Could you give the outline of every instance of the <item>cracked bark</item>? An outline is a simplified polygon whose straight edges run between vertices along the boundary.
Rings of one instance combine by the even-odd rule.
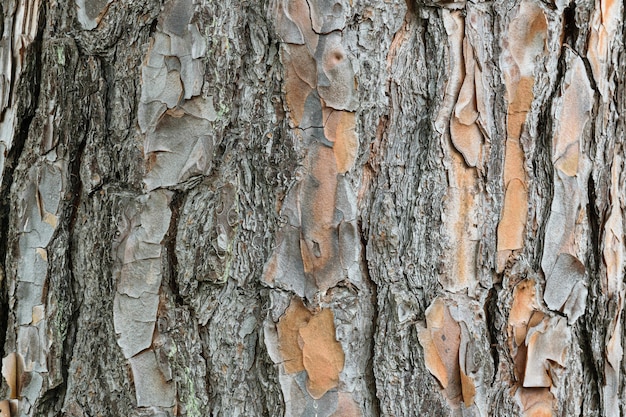
[[[626,363],[623,359],[625,231],[624,145],[626,102],[625,7],[618,1],[391,2],[380,0],[270,0],[255,2],[192,0],[76,0],[54,6],[39,0],[5,1],[0,8],[0,325],[3,382],[0,391],[0,416],[235,416],[488,416],[618,416],[626,414]]]

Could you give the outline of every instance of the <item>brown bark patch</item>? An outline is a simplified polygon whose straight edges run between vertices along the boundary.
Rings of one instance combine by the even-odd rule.
[[[537,309],[535,281],[530,279],[520,282],[515,288],[513,294],[513,301],[509,315],[509,325],[513,334],[516,346],[521,346],[525,339],[528,326],[534,311]]]
[[[476,387],[474,381],[471,377],[467,375],[461,369],[460,373],[462,393],[464,403],[466,407],[470,407],[473,404],[476,393]]]
[[[479,161],[483,137],[477,124],[475,122],[468,125],[462,123],[455,117],[453,117],[450,126],[451,138],[455,148],[463,155],[464,159],[468,166],[475,167]]]
[[[279,348],[283,361],[285,372],[290,373],[296,373],[305,369],[303,364],[302,349],[299,340],[299,333],[300,329],[308,324],[312,315],[299,298],[293,298],[285,313],[280,319],[277,325]]]
[[[308,47],[312,50],[316,49],[319,36],[314,31],[313,32],[309,6],[307,0],[284,0],[287,4],[286,11],[287,18],[294,22],[301,32]]]
[[[329,141],[334,142],[333,150],[336,161],[337,169],[338,173],[342,174],[348,171],[354,163],[358,147],[358,139],[355,130],[355,113],[342,111],[331,111],[324,121],[324,134]]]
[[[300,372],[304,370],[307,372],[307,388],[311,396],[316,399],[320,399],[327,391],[338,386],[340,373],[343,369],[344,363],[344,351],[335,336],[334,315],[330,309],[323,309],[314,315],[305,307],[300,298],[295,297],[291,302],[285,313],[280,319],[277,325],[279,350],[282,357],[285,371],[290,374]],[[346,409],[350,409],[349,400],[344,400]]]
[[[307,167],[309,173],[302,183],[301,215],[302,219],[302,233],[301,252],[305,272],[314,278],[319,289],[323,291],[334,286],[343,279],[342,269],[339,263],[339,246],[337,226],[335,219],[337,183],[337,175],[336,162],[333,149],[322,145],[316,145],[310,151],[309,163]]]
[[[299,126],[304,113],[304,108],[306,100],[310,93],[316,86],[317,73],[314,59],[306,45],[295,45],[289,44],[281,48],[282,52],[281,56],[285,69],[285,79],[284,84],[286,101],[292,118],[296,126]]]
[[[322,309],[319,313],[312,317],[307,325],[299,329],[299,334],[303,344],[302,349],[303,363],[308,375],[308,382],[307,387],[312,397],[319,399],[329,390],[338,386],[339,380],[339,375],[344,365],[344,353],[340,343],[336,341],[333,314],[329,309]]]
[[[510,100],[507,112],[507,139],[520,139],[522,128],[526,120],[527,114],[530,109],[534,96],[533,90],[534,82],[534,78],[526,76],[520,78],[519,82],[513,85],[509,86],[508,90],[510,95],[509,100]]]
[[[10,404],[8,400],[2,400],[4,401],[0,401],[0,417],[11,417],[11,415]]]
[[[502,217],[498,226],[497,233],[498,251],[522,249],[524,240],[524,232],[528,208],[527,207],[527,192],[524,183],[518,179],[513,179],[508,185],[506,190]]]
[[[426,367],[437,379],[446,392],[447,398],[454,402],[459,401],[462,395],[461,374],[459,362],[459,349],[461,337],[461,327],[451,316],[448,308],[442,299],[436,298],[426,311],[426,319],[427,327],[419,332],[418,337],[424,351]]]

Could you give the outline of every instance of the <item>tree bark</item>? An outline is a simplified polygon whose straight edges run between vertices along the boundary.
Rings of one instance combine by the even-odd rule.
[[[5,0],[0,7],[0,319],[2,366],[0,416],[573,416],[626,416],[624,341],[625,198],[624,155],[626,92],[625,7],[620,1],[507,1],[267,0],[259,1],[165,0],[77,0],[73,1]]]

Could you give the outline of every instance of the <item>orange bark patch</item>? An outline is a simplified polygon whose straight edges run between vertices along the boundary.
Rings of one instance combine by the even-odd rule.
[[[293,21],[303,34],[307,46],[312,50],[316,49],[319,36],[313,31],[311,21],[309,6],[306,0],[287,0],[287,14],[289,19]]]
[[[460,375],[461,381],[462,395],[464,403],[466,407],[470,407],[473,403],[476,392],[476,388],[473,379],[467,375],[461,370]]]
[[[351,168],[355,160],[358,147],[358,139],[355,130],[355,113],[343,111],[335,111],[331,110],[325,119],[324,128],[324,134],[329,141],[334,142],[333,148],[336,161],[337,169],[338,173],[345,173]]]
[[[439,279],[444,288],[449,291],[456,292],[466,288],[472,289],[477,281],[476,276],[477,232],[476,227],[477,217],[476,213],[477,175],[476,169],[468,167],[461,153],[451,150],[452,168],[449,175],[452,185],[447,196],[447,211],[451,217],[449,232],[449,240],[454,243],[450,250],[453,261],[450,268],[450,273],[442,274]]]
[[[531,316],[528,323],[528,328],[531,328],[537,326],[543,319],[545,315],[542,312],[538,311],[534,311]]]
[[[301,246],[301,251],[305,272],[313,275],[320,289],[326,289],[331,287],[343,278],[333,273],[333,263],[338,261],[338,238],[336,226],[334,222],[336,201],[337,179],[336,162],[333,149],[319,145],[310,150],[309,176],[303,181],[302,192],[303,196],[301,202],[303,240]]]
[[[534,98],[534,70],[536,57],[544,52],[547,29],[547,21],[541,8],[533,3],[525,1],[520,4],[517,16],[511,22],[508,29],[508,48],[509,56],[514,62],[504,75],[509,105],[507,109],[507,136],[504,169],[504,183],[506,190],[503,215],[498,228],[498,243],[497,270],[502,271],[511,251],[523,248],[523,236],[527,212],[526,174],[524,168],[524,155],[519,140]],[[513,179],[518,179],[519,183],[513,183]]]
[[[333,314],[329,309],[324,309],[310,319],[309,323],[304,327],[300,328],[299,332],[303,345],[302,349],[303,359],[303,363],[308,375],[308,382],[307,387],[312,397],[318,399],[322,397],[327,391],[337,386],[339,381],[339,374],[342,370],[344,365],[344,353],[340,343],[336,341]]]
[[[519,179],[525,186],[526,182],[526,172],[524,166],[524,153],[518,140],[506,140],[504,172],[504,184],[506,189],[511,181],[512,179]]]
[[[508,323],[512,330],[516,346],[521,346],[525,339],[528,326],[534,311],[537,309],[535,281],[530,279],[520,282],[515,288],[513,294],[513,301],[509,315]]]
[[[293,298],[285,313],[280,319],[277,325],[279,348],[283,361],[285,372],[290,373],[295,373],[304,370],[302,351],[299,341],[299,333],[300,329],[308,324],[311,319],[312,315],[299,298]]]
[[[504,168],[505,198],[502,217],[498,226],[497,253],[497,269],[500,273],[504,268],[511,251],[523,248],[527,209],[526,173],[524,166],[524,154],[519,141],[519,137],[533,98],[532,87],[534,80],[530,77],[522,77],[521,81],[514,87],[513,99],[509,106],[507,121],[507,131],[508,137],[506,142]],[[507,90],[511,91],[512,87],[507,83]]]
[[[483,136],[477,124],[473,122],[468,125],[462,123],[454,116],[451,121],[450,128],[451,138],[455,148],[462,154],[467,165],[471,167],[475,167],[479,161]]]
[[[522,385],[525,375],[526,366],[527,358],[527,349],[523,339],[518,346],[514,354],[514,374],[517,381],[519,385]]]
[[[11,417],[10,405],[8,400],[2,400],[4,401],[0,401],[0,417]]]
[[[307,97],[312,90],[307,84],[297,77],[290,74],[291,70],[287,69],[285,84],[285,97],[290,113],[291,118],[296,126],[299,126],[304,113],[304,105]]]
[[[522,128],[526,120],[527,114],[530,109],[534,96],[533,90],[534,82],[534,77],[525,76],[520,78],[519,82],[511,86],[508,86],[507,91],[510,94],[509,99],[510,100],[507,112],[507,135],[508,139],[520,139]]]
[[[421,345],[424,350],[425,360],[426,367],[432,375],[436,377],[439,382],[444,389],[448,387],[448,374],[447,369],[441,358],[432,338],[430,331],[427,328],[419,332],[418,338]]]
[[[306,46],[289,45],[289,47],[282,48],[282,58],[285,69],[285,79],[284,84],[286,101],[292,118],[296,126],[299,126],[303,116],[305,103],[308,96],[316,84],[316,76],[315,63]]]
[[[498,226],[497,235],[497,251],[522,249],[524,240],[524,232],[528,208],[527,207],[527,192],[523,182],[518,179],[513,179],[508,185],[506,190],[502,217]]]
[[[459,351],[461,330],[460,326],[451,316],[448,308],[441,299],[436,298],[426,311],[426,318],[427,328],[420,331],[418,335],[419,341],[424,350],[426,367],[437,379],[445,390],[447,397],[451,400],[458,400],[462,393],[460,368],[459,363]]]

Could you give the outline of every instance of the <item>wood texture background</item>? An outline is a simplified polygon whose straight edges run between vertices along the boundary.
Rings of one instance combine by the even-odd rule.
[[[626,414],[624,339],[625,198],[624,153],[626,98],[625,7],[618,0],[574,1],[516,1],[266,0],[260,1],[158,0],[5,0],[0,7],[0,321],[3,377],[0,416],[571,416],[618,416]]]

